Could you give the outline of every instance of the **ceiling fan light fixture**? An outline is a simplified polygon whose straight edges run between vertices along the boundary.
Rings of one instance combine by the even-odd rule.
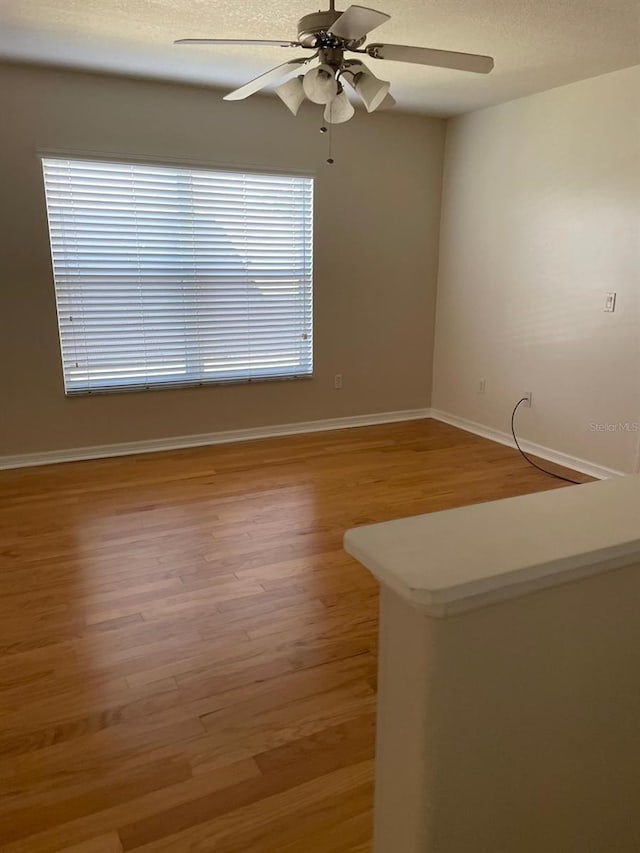
[[[326,105],[324,113],[324,118],[328,123],[335,124],[343,123],[349,120],[353,117],[355,110],[343,89],[341,90],[335,98],[331,102]]]
[[[310,101],[319,104],[327,104],[333,100],[338,93],[338,83],[336,79],[335,71],[330,65],[322,64],[310,70],[304,75],[303,82],[303,89],[306,96]]]
[[[240,101],[271,86],[277,86],[276,92],[295,116],[298,112],[302,98],[300,87],[310,101],[323,105],[331,104],[341,93],[344,82],[355,89],[369,112],[394,105],[395,101],[389,94],[390,84],[377,78],[359,59],[346,59],[344,54],[351,53],[367,56],[377,61],[386,60],[488,75],[494,66],[493,57],[432,48],[382,43],[366,43],[370,33],[390,18],[389,14],[358,5],[351,5],[343,12],[335,10],[336,0],[328,0],[329,8],[305,15],[298,21],[297,38],[276,40],[270,39],[182,38],[173,43],[180,45],[217,45],[276,46],[286,49],[294,48],[313,52],[279,64],[223,96],[225,101]],[[346,99],[341,99],[331,114],[335,124],[339,114],[345,122],[351,115]],[[306,68],[307,73],[290,83],[291,78]]]
[[[306,98],[303,85],[303,75],[299,75],[276,87],[275,92],[278,96],[288,108],[294,116],[296,116],[302,103]]]
[[[386,110],[391,109],[396,105],[396,101],[394,97],[389,92],[385,97],[382,102],[379,106],[378,109],[382,110]]]
[[[389,92],[390,86],[389,82],[380,80],[369,71],[362,71],[356,74],[354,82],[354,87],[369,113],[373,112],[383,103]]]

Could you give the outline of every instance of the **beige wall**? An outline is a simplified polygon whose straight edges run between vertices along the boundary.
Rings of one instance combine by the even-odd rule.
[[[512,407],[525,390],[534,392],[534,407],[518,416],[521,436],[553,449],[619,470],[633,471],[638,445],[639,433],[592,432],[590,423],[640,422],[640,66],[557,89],[464,116],[449,122],[446,145],[437,312],[433,407],[508,433]],[[618,307],[614,314],[603,313],[605,291],[618,291]],[[486,394],[476,393],[480,377],[486,378]]]
[[[5,65],[0,68],[0,113],[4,125],[0,136],[0,349],[4,369],[0,372],[0,456],[210,432],[220,430],[424,407],[429,405],[444,133],[443,121],[399,114],[361,115],[334,131],[334,167],[325,166],[327,139],[319,134],[321,112],[307,104],[296,120],[277,99],[260,97],[238,104],[223,104],[218,93],[208,89]],[[315,376],[310,380],[161,391],[66,399],[63,392],[39,150],[174,158],[216,164],[317,171],[315,214]],[[333,390],[333,375],[344,375],[344,390]]]
[[[443,619],[432,619],[386,587],[382,587],[376,768],[375,853],[636,853],[640,848],[640,740],[637,735],[640,704],[637,675],[640,664],[640,566],[635,564]]]

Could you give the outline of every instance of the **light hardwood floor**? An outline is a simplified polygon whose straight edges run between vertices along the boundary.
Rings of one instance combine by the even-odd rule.
[[[563,486],[529,466],[513,451],[432,420],[0,473],[0,671],[0,849],[5,853],[121,853],[125,851],[176,853],[327,853],[370,850],[376,658],[377,587],[366,571],[341,551],[342,534],[351,526]]]

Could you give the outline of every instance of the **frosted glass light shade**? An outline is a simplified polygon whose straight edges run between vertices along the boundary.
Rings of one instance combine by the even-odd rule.
[[[382,102],[379,106],[378,109],[384,110],[391,109],[396,105],[396,101],[394,97],[389,93],[387,94]]]
[[[303,86],[303,78],[300,74],[299,76],[291,79],[275,88],[275,92],[283,102],[295,116],[306,97]]]
[[[368,112],[372,112],[380,106],[385,99],[389,91],[390,86],[389,82],[380,80],[368,71],[357,74],[355,81],[355,89],[365,105]]]
[[[355,110],[344,91],[341,91],[331,102],[326,105],[324,113],[324,119],[329,123],[336,124],[348,121],[354,115]]]
[[[335,75],[335,70],[328,65],[324,64],[310,70],[304,75],[303,82],[303,89],[305,94],[310,101],[320,104],[327,104],[335,98],[338,92],[338,84]]]

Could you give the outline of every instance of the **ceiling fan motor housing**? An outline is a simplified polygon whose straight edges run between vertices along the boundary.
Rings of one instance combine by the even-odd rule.
[[[335,22],[344,13],[334,10],[328,10],[306,15],[298,21],[298,39],[300,43],[308,47],[347,48],[355,49],[365,41],[365,37],[358,40],[346,41],[327,32]]]

